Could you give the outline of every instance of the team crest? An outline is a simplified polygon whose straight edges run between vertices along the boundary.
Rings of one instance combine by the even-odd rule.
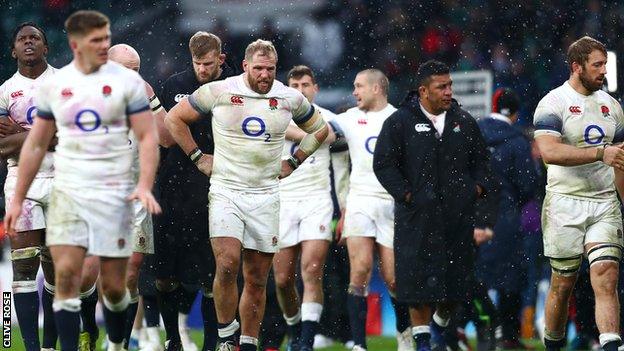
[[[277,246],[278,242],[278,240],[277,236],[273,236],[272,239],[272,246]]]
[[[72,97],[73,96],[73,92],[72,92],[71,88],[65,88],[61,90],[61,95],[64,99],[68,99]]]
[[[108,97],[110,96],[112,92],[112,88],[108,85],[104,85],[102,89],[102,95],[103,93],[104,97]]]
[[[458,123],[455,123],[453,130],[453,132],[458,133],[462,130],[461,129]]]
[[[144,242],[146,241],[144,236],[140,236],[142,237],[139,237],[139,244],[141,247],[145,247],[146,243]]]
[[[278,100],[275,98],[270,98],[269,101],[269,106],[270,110],[276,110],[278,106]]]
[[[606,118],[610,116],[610,111],[608,107],[603,105],[601,107],[601,111],[603,115],[604,118]]]
[[[125,239],[121,238],[120,238],[117,243],[119,249],[123,249],[125,246]]]
[[[319,227],[320,232],[325,232],[326,230],[326,228],[322,223]]]

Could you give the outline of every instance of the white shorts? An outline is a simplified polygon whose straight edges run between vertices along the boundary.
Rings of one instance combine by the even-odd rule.
[[[48,225],[46,239],[47,246],[60,245],[67,245],[85,247],[89,255],[107,257],[129,257],[132,252],[132,227],[133,213],[132,204],[126,199],[131,191],[113,190],[84,190],[70,189],[53,186],[47,220]]]
[[[279,215],[280,207],[279,190],[270,191],[258,193],[229,189],[221,186],[211,185],[209,193],[209,230],[211,238],[222,237],[232,237],[238,239],[242,244],[243,248],[269,253],[274,253],[278,250],[279,234]]]
[[[613,243],[622,247],[623,243],[622,234],[622,217],[618,200],[604,202],[583,200],[554,193],[547,192],[543,205],[542,216],[543,239],[544,245],[544,255],[553,258],[570,258],[584,254],[584,246],[589,243]]]
[[[394,200],[390,199],[373,196],[354,194],[348,194],[347,201],[343,232],[345,237],[355,236],[368,237],[374,237],[377,243],[389,248],[393,248],[394,228]]]
[[[280,210],[279,233],[279,247],[284,248],[294,246],[304,241],[311,240],[332,240],[331,223],[333,212],[333,203],[329,193],[326,196],[295,200],[291,199],[281,199]]]
[[[52,186],[53,178],[42,178],[34,179],[27,193],[26,198],[22,205],[22,211],[16,223],[16,231],[19,232],[37,230],[46,228],[45,214],[47,210],[50,199],[50,194]],[[6,208],[8,208],[14,195],[17,178],[16,176],[7,176],[4,187]]]
[[[133,252],[148,254],[153,254],[154,252],[153,227],[152,216],[149,214],[140,201],[134,201],[132,205],[134,214],[133,223]]]

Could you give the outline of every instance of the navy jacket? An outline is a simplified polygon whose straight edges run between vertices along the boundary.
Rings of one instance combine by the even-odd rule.
[[[433,302],[445,300],[464,300],[471,286],[471,280],[474,270],[474,250],[473,231],[475,224],[475,205],[477,201],[477,184],[483,188],[486,196],[490,195],[493,187],[487,149],[475,119],[454,101],[446,114],[444,130],[441,136],[437,135],[435,128],[420,108],[418,98],[413,91],[392,115],[385,121],[377,141],[374,154],[373,168],[379,181],[395,200],[395,227],[394,244],[397,300],[409,303]],[[405,193],[411,193],[411,200],[406,202]]]
[[[530,145],[520,130],[501,119],[491,117],[479,119],[478,123],[491,155],[490,162],[491,168],[497,181],[500,185],[500,201],[498,207],[498,218],[494,227],[494,236],[492,240],[482,245],[479,249],[479,256],[477,262],[477,276],[486,283],[487,287],[509,292],[519,292],[522,287],[521,271],[523,240],[520,218],[522,206],[534,196],[534,192],[537,187],[537,178],[535,166],[531,156],[531,150]]]

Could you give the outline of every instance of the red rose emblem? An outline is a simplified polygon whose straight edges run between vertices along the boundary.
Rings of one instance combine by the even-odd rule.
[[[105,96],[109,96],[111,94],[112,90],[112,89],[109,85],[105,85],[102,90],[103,95]]]
[[[64,88],[61,92],[61,96],[64,98],[71,98],[73,95],[73,93],[71,89],[69,88]]]
[[[610,112],[608,107],[606,106],[601,106],[601,112],[605,115],[610,113],[608,112]]]
[[[269,101],[269,106],[271,110],[273,110],[277,109],[278,104],[278,100],[275,98],[270,98]]]

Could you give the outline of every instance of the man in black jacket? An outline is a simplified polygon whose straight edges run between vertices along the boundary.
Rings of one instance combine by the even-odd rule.
[[[180,335],[184,339],[187,333],[179,333],[178,329],[186,328],[186,319],[200,283],[203,289],[202,312],[204,323],[204,350],[211,350],[215,347],[217,330],[216,319],[211,291],[215,265],[209,241],[208,226],[208,200],[209,178],[202,174],[185,153],[171,139],[167,142],[172,146],[167,149],[163,149],[156,183],[163,209],[163,214],[155,219],[155,250],[156,282],[160,305],[168,341],[167,350],[178,350],[182,345],[186,351],[193,348],[190,340],[180,340]],[[205,32],[198,32],[189,40],[189,47],[192,57],[193,66],[168,78],[164,84],[160,96],[163,106],[168,110],[205,83],[226,78],[235,74],[234,70],[225,63],[225,55],[221,51],[221,41],[216,35]],[[199,147],[205,153],[212,154],[214,147],[211,129],[211,119],[205,118],[191,126],[191,132]]]
[[[474,250],[473,232],[475,225],[475,204],[478,198],[485,196],[491,188],[488,153],[476,121],[452,99],[452,82],[447,65],[437,61],[428,61],[420,66],[417,75],[418,90],[409,93],[396,112],[386,120],[379,136],[374,155],[374,168],[377,178],[395,200],[395,233],[394,237],[397,299],[410,305],[412,332],[418,350],[431,350],[430,342],[444,349],[444,341],[441,336],[457,303],[469,299],[474,274]],[[432,304],[436,304],[432,322]],[[479,220],[488,220],[482,216]]]

